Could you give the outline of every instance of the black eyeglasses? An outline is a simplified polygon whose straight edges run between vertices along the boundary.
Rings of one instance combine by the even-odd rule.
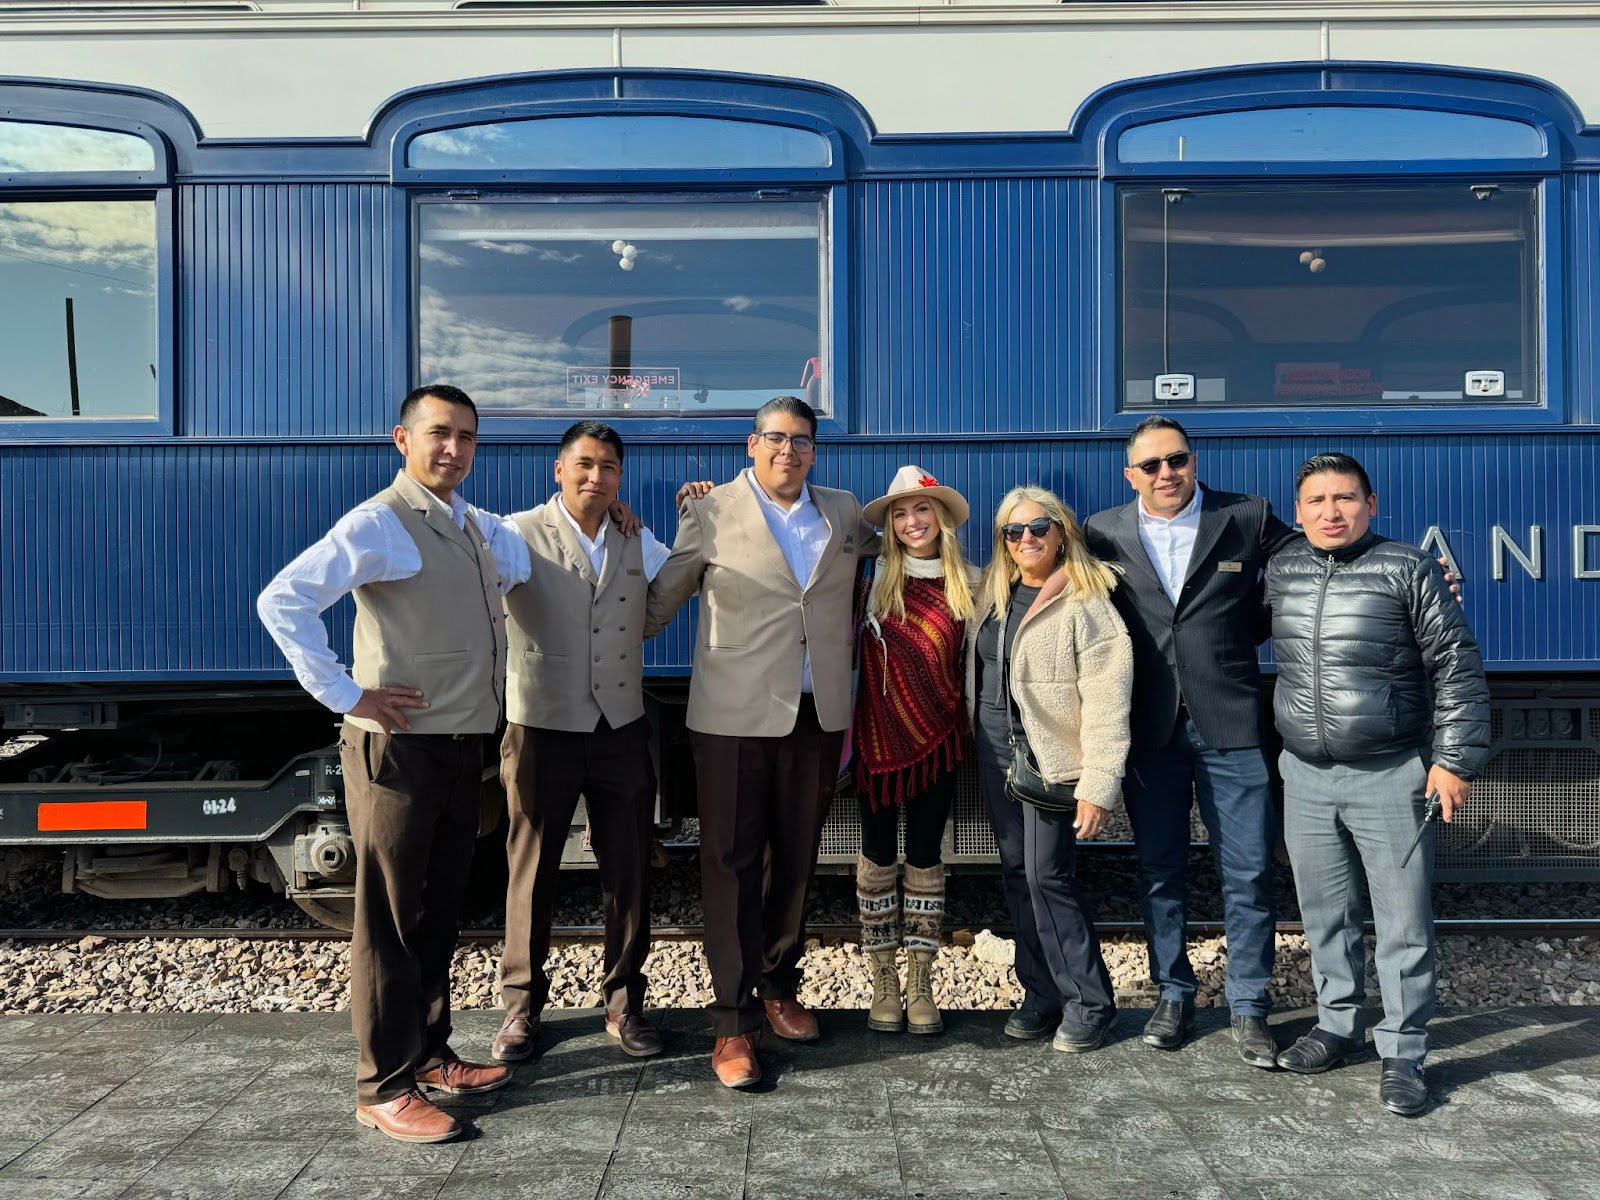
[[[1148,476],[1157,476],[1163,462],[1176,471],[1184,469],[1190,462],[1193,456],[1191,452],[1183,451],[1144,460],[1131,464],[1135,468]]]
[[[815,449],[816,441],[811,435],[790,435],[775,431],[764,431],[756,435],[768,446],[774,449],[780,449],[786,445],[790,445],[798,453],[809,453]]]
[[[1031,534],[1037,540],[1043,539],[1055,523],[1050,517],[1040,517],[1025,523],[1015,522],[1002,524],[1001,531],[1006,540],[1013,543],[1020,542],[1025,531]]]

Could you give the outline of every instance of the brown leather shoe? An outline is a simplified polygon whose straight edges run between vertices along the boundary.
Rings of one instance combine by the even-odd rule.
[[[663,1041],[659,1031],[640,1014],[628,1013],[621,1016],[607,1015],[605,1027],[607,1034],[619,1039],[623,1053],[633,1057],[647,1057],[659,1054],[663,1051]]]
[[[431,1069],[416,1073],[417,1086],[424,1091],[439,1091],[454,1095],[461,1095],[488,1092],[503,1087],[511,1081],[512,1071],[508,1067],[474,1064],[452,1058]]]
[[[434,1105],[416,1091],[410,1091],[391,1101],[374,1105],[356,1105],[356,1118],[359,1124],[376,1129],[395,1140],[411,1143],[432,1143],[450,1140],[461,1134],[461,1126],[454,1118]]]
[[[821,1036],[815,1016],[797,1000],[790,998],[776,1000],[766,1000],[764,1004],[767,1020],[776,1034],[786,1040],[807,1042],[816,1040]]]
[[[504,1021],[493,1042],[491,1051],[492,1057],[501,1062],[521,1062],[531,1056],[537,1039],[540,1025],[539,1018],[508,1017]]]
[[[731,1088],[741,1088],[750,1086],[760,1081],[762,1074],[755,1050],[754,1035],[748,1033],[730,1037],[720,1037],[715,1040],[712,1062],[719,1081],[725,1086]]]

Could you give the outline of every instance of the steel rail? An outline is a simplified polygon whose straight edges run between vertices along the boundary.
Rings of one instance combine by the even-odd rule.
[[[112,941],[171,940],[305,941],[349,941],[350,933],[329,928],[184,928],[90,929],[0,928],[0,942],[74,942],[93,937]],[[1544,936],[1566,937],[1600,935],[1600,918],[1452,918],[1436,919],[1435,928],[1442,935],[1529,938]],[[605,929],[599,925],[565,925],[551,929],[554,943],[583,943],[601,940]],[[852,924],[809,924],[806,935],[829,944],[855,940],[860,926]],[[652,941],[699,941],[703,935],[703,925],[663,925],[651,930]],[[484,945],[504,940],[503,928],[463,929],[458,937],[461,944]],[[1127,921],[1102,921],[1094,925],[1099,935],[1143,935],[1142,923]],[[1221,936],[1225,931],[1222,922],[1204,921],[1187,924],[1191,936]],[[1000,936],[1011,936],[1013,929],[1007,922],[957,922],[954,929],[988,928]],[[1304,934],[1302,923],[1280,920],[1276,932],[1288,935]],[[1364,928],[1372,930],[1372,921],[1367,921]]]

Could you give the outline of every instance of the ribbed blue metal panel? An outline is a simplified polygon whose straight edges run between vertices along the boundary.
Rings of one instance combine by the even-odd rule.
[[[1600,175],[1584,173],[1569,176],[1564,182],[1570,196],[1568,225],[1571,250],[1566,259],[1566,287],[1570,316],[1565,337],[1559,321],[1552,324],[1549,339],[1551,346],[1571,349],[1571,373],[1568,385],[1568,420],[1574,424],[1600,425]]]
[[[253,676],[283,675],[283,663],[255,619],[254,598],[267,579],[350,507],[386,484],[400,463],[388,446],[285,444],[262,446],[18,447],[10,452],[0,488],[0,676],[179,678],[191,672]],[[1215,439],[1198,443],[1204,479],[1219,487],[1265,494],[1288,516],[1294,467],[1309,453],[1331,448],[1353,452],[1368,465],[1380,499],[1379,531],[1412,542],[1438,524],[1463,568],[1468,614],[1498,669],[1600,669],[1600,582],[1573,579],[1572,526],[1600,523],[1600,434],[1566,432],[1505,439],[1371,437],[1329,444],[1304,438]],[[834,444],[823,448],[815,479],[871,499],[903,463],[915,462],[968,495],[975,515],[966,535],[980,561],[988,555],[990,515],[1005,490],[1019,482],[1042,482],[1084,513],[1126,500],[1119,447],[1111,441],[1035,441]],[[624,494],[658,535],[671,539],[671,495],[685,478],[730,479],[746,462],[743,445],[646,445],[635,442],[628,455]],[[550,493],[552,446],[485,445],[465,495],[499,512],[525,508]],[[1532,524],[1544,526],[1544,579],[1535,582],[1508,556],[1505,581],[1492,580],[1490,528],[1502,524],[1524,548]],[[685,671],[693,653],[683,619],[648,649],[653,669]],[[351,606],[334,609],[335,646],[347,654]],[[1590,567],[1600,567],[1600,537],[1594,537]]]
[[[180,321],[183,370],[181,421],[185,432],[218,436],[321,436],[376,432],[389,424],[383,366],[389,262],[390,189],[382,186],[337,184],[271,185],[197,185],[181,189]]]
[[[1093,286],[1095,180],[1077,179],[889,181],[858,186],[853,224],[856,370],[853,377],[855,427],[863,433],[1052,431],[1091,428],[1098,421],[1092,371],[1096,304]]]

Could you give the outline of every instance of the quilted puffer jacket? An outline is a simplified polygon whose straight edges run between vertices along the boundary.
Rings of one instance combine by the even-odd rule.
[[[1477,642],[1436,561],[1418,549],[1371,533],[1351,546],[1328,552],[1300,540],[1273,556],[1266,571],[1266,593],[1278,671],[1274,703],[1276,725],[1288,749],[1304,760],[1350,762],[1412,748],[1429,751],[1431,761],[1470,781],[1481,771],[1489,752],[1489,695]]]

